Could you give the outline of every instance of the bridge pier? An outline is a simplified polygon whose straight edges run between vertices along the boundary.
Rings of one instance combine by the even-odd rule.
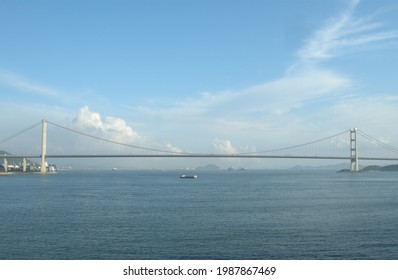
[[[7,158],[4,158],[3,164],[4,168],[4,172],[7,172],[8,170],[8,165]]]
[[[350,171],[353,172],[358,172],[359,170],[358,153],[357,134],[357,128],[352,128],[354,129],[350,129],[350,142],[351,150],[350,148],[351,154],[350,159],[351,157]]]
[[[22,171],[25,172],[26,172],[27,166],[26,158],[23,158],[23,160],[22,167],[23,167]]]

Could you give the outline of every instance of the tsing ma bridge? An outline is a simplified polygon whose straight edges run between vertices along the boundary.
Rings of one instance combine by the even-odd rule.
[[[350,162],[350,169],[353,173],[359,171],[359,160],[366,160],[389,161],[398,161],[398,149],[355,128],[350,129],[334,135],[302,144],[276,149],[247,153],[235,153],[231,154],[223,153],[197,153],[177,152],[139,146],[123,143],[87,134],[46,120],[41,121],[0,141],[0,145],[32,129],[41,125],[42,129],[41,138],[41,155],[30,154],[0,155],[3,160],[3,168],[7,173],[7,159],[18,158],[23,158],[23,171],[26,171],[26,158],[41,158],[40,169],[41,173],[47,173],[46,162],[48,158],[234,158],[257,159],[305,159],[328,160],[346,160]],[[147,153],[113,154],[47,154],[47,124],[49,124],[67,131],[88,137],[93,139],[140,150]],[[358,142],[358,136],[361,136],[361,142],[381,148],[387,154],[382,156],[368,156],[359,154]],[[336,153],[336,151],[343,151],[343,154]]]

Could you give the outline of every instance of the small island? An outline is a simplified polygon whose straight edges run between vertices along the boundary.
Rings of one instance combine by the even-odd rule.
[[[363,168],[358,171],[360,172],[365,172],[382,171],[398,171],[398,164],[394,164],[394,165],[381,166],[375,165],[370,165]],[[343,169],[337,172],[343,172],[341,173],[348,172],[352,172],[348,169]]]

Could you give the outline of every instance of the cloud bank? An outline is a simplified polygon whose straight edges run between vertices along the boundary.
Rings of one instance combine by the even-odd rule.
[[[213,146],[217,153],[230,154],[234,154],[238,153],[238,150],[234,147],[232,145],[230,140],[223,140],[216,138],[215,138],[212,143]]]
[[[88,133],[89,135],[98,136],[104,139],[119,143],[124,147],[131,145],[135,152],[145,150],[145,151],[152,150],[152,152],[161,151],[177,153],[183,152],[180,148],[176,147],[170,143],[163,144],[159,141],[153,141],[139,134],[130,126],[129,126],[125,120],[117,117],[107,116],[103,118],[101,116],[98,112],[91,111],[87,105],[79,109],[77,116],[73,119],[72,123],[77,130]],[[110,151],[115,150],[115,145],[111,144],[107,149]]]
[[[125,120],[119,118],[113,117],[108,116],[102,119],[99,113],[90,111],[89,106],[83,106],[79,111],[73,122],[76,126],[84,130],[99,131],[103,134],[108,135],[112,137],[112,139],[125,140],[130,142],[134,142],[140,139],[140,137],[137,132],[134,131],[133,128],[128,125]]]

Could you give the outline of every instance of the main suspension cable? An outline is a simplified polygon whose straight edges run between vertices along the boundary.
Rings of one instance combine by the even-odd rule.
[[[2,144],[24,133],[25,133],[30,130],[40,125],[42,123],[41,121],[39,122],[34,124],[20,131],[15,133],[8,137],[2,140],[0,140],[0,144]]]
[[[306,143],[293,146],[285,147],[286,148],[281,148],[270,150],[254,152],[242,153],[238,153],[241,155],[255,154],[268,153],[286,150],[297,148],[313,144],[317,143],[337,137],[346,133],[348,132],[346,131],[344,131],[337,134],[327,137],[314,141],[308,142]]]
[[[398,149],[379,140],[362,131],[358,130],[358,133],[362,136],[368,140],[381,147],[382,147],[387,150],[394,153],[398,153]]]
[[[79,131],[66,127],[60,125],[49,121],[46,122],[62,129],[78,134],[88,137],[98,140],[127,147],[133,148],[150,151],[159,152],[163,153],[174,154],[191,155],[192,153],[179,152],[162,150],[161,149],[149,148],[144,147],[125,143],[123,143],[112,140],[107,139],[92,135]]]

